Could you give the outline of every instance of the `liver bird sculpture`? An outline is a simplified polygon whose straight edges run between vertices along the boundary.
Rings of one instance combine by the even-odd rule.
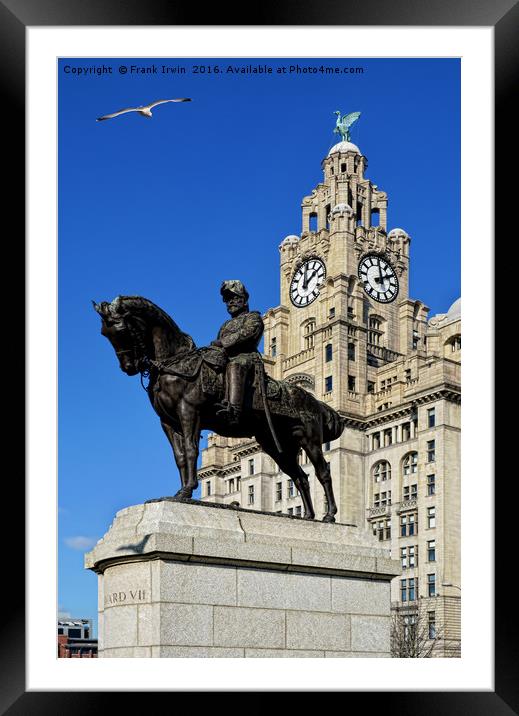
[[[344,115],[341,119],[341,114],[339,110],[334,112],[337,116],[336,126],[333,133],[341,133],[341,141],[350,141],[350,133],[349,131],[352,125],[357,121],[361,114],[360,112],[354,112]]]

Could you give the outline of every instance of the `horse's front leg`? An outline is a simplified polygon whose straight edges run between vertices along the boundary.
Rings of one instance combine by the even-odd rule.
[[[191,498],[193,491],[198,486],[197,473],[197,461],[199,453],[200,427],[200,414],[194,407],[185,401],[181,401],[178,407],[178,415],[182,429],[184,453],[186,462],[185,471],[186,476],[182,488],[176,496],[186,498]]]
[[[173,430],[171,426],[161,420],[161,425],[171,445],[176,463],[180,476],[182,488],[187,484],[187,463],[183,436]]]

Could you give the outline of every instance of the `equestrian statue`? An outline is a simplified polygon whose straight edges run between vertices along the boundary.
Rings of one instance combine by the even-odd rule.
[[[302,498],[305,519],[315,519],[307,475],[297,462],[301,448],[305,451],[325,492],[327,509],[323,522],[334,522],[337,509],[334,497],[330,468],[323,455],[322,444],[337,439],[344,431],[344,421],[337,412],[302,388],[267,376],[258,348],[263,332],[263,321],[260,312],[249,310],[249,294],[240,280],[223,281],[220,292],[231,318],[222,325],[216,339],[208,347],[196,347],[192,338],[181,330],[168,314],[148,299],[137,296],[118,296],[111,302],[92,303],[102,321],[101,333],[109,340],[116,353],[122,371],[131,376],[141,373],[141,380],[173,450],[182,485],[173,499],[189,500],[197,486],[197,463],[201,430],[209,430],[227,437],[254,437],[260,446],[294,482]]]

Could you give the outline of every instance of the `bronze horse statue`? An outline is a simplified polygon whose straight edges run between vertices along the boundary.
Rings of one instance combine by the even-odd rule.
[[[260,446],[294,482],[302,497],[305,519],[315,519],[308,478],[298,463],[298,454],[303,448],[314,467],[316,476],[322,485],[327,499],[327,511],[322,521],[334,523],[337,510],[333,492],[330,468],[323,455],[322,444],[338,438],[344,430],[344,421],[337,412],[298,386],[268,378],[269,383],[283,392],[285,409],[276,411],[274,406],[270,416],[263,410],[249,406],[238,425],[230,425],[218,415],[214,405],[222,398],[222,390],[207,391],[201,378],[218,372],[217,362],[210,355],[213,348],[197,348],[192,338],[180,330],[176,323],[159,307],[147,299],[136,296],[119,296],[111,302],[92,303],[102,320],[101,333],[109,340],[117,355],[121,370],[131,376],[139,374],[150,377],[146,388],[149,398],[172,448],[183,486],[175,495],[176,499],[189,499],[197,485],[197,462],[201,429],[206,429],[227,437],[254,437]]]

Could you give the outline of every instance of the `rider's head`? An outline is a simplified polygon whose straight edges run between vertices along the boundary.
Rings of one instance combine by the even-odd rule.
[[[238,315],[243,312],[248,310],[248,303],[249,295],[245,287],[241,281],[237,280],[227,280],[222,283],[220,291],[224,302],[226,303],[228,312],[233,316]]]

